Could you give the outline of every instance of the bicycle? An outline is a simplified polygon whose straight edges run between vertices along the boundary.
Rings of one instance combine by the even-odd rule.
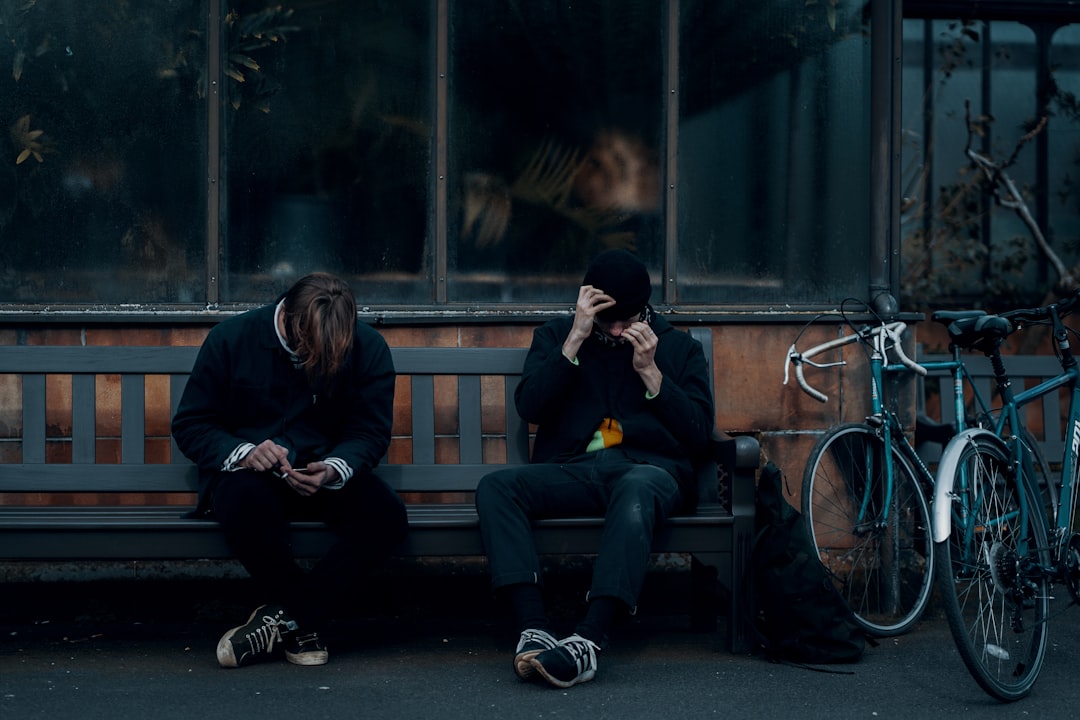
[[[1072,331],[1062,320],[1080,307],[1080,290],[1062,301],[1039,308],[1017,310],[958,321],[948,327],[952,345],[983,352],[990,360],[1001,405],[993,426],[963,430],[947,444],[939,464],[934,494],[933,533],[936,557],[936,577],[950,628],[963,662],[978,684],[990,695],[1007,703],[1027,696],[1036,681],[1045,658],[1053,583],[1065,584],[1075,603],[1080,601],[1080,536],[1071,529],[1076,510],[1080,429],[1080,373],[1068,339]],[[1054,349],[1061,366],[1061,373],[1028,389],[1013,392],[1001,349],[1002,342],[1021,327],[1047,323],[1052,329]],[[1040,397],[1064,390],[1069,396],[1066,436],[1071,439],[1064,450],[1060,480],[1040,477],[1047,467],[1032,448],[1020,409]],[[1045,502],[1044,489],[1057,502]]]
[[[862,627],[870,636],[885,637],[904,634],[919,620],[930,598],[934,569],[934,545],[930,536],[931,519],[928,500],[934,477],[912,445],[897,413],[887,410],[882,395],[885,378],[914,373],[923,376],[928,370],[949,372],[953,378],[956,427],[950,429],[950,435],[966,426],[967,413],[964,388],[968,387],[978,413],[988,413],[988,406],[968,377],[959,348],[953,348],[951,359],[918,364],[903,352],[904,323],[876,318],[875,324],[853,328],[841,304],[841,314],[853,332],[800,352],[795,348],[799,338],[789,348],[784,384],[792,364],[801,390],[825,403],[829,398],[806,382],[803,365],[825,368],[846,364],[844,360],[816,364],[811,358],[856,342],[868,352],[871,412],[864,421],[833,426],[814,444],[803,474],[802,511],[819,556]],[[936,312],[932,319],[945,324],[986,314],[981,311]],[[890,352],[897,361],[889,362]]]

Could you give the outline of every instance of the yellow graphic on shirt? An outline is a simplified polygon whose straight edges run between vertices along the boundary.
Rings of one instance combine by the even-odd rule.
[[[587,447],[587,451],[591,452],[602,449],[616,446],[622,443],[623,437],[623,430],[619,421],[612,418],[605,418],[594,434],[593,438]]]

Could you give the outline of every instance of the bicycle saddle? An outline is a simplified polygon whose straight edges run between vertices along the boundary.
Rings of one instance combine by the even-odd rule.
[[[987,315],[978,311],[974,311],[981,313],[976,315],[958,313],[962,317],[955,318],[948,324],[947,329],[951,342],[958,347],[974,349],[987,353],[992,352],[1015,329],[1012,323],[1005,318],[998,315]]]

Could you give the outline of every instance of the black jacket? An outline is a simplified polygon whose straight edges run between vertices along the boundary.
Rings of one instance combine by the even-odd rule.
[[[205,508],[207,491],[225,474],[219,472],[228,456],[243,442],[258,444],[270,438],[291,450],[290,461],[295,468],[330,457],[342,458],[353,470],[354,480],[375,468],[389,447],[393,414],[395,375],[391,354],[380,333],[358,321],[353,349],[333,386],[313,389],[302,369],[296,369],[278,339],[274,325],[274,305],[267,305],[229,319],[212,328],[202,346],[172,422],[172,433],[181,451],[198,466],[200,475],[200,506]]]
[[[622,447],[631,458],[665,468],[677,478],[688,500],[697,494],[692,467],[708,450],[714,423],[713,400],[703,351],[699,343],[686,333],[678,331],[663,318],[654,316],[651,325],[658,338],[655,360],[663,376],[660,394],[647,400],[645,386],[632,366],[633,350],[629,343],[613,347],[591,335],[580,347],[577,366],[562,356],[562,345],[572,327],[573,317],[557,318],[536,329],[515,398],[517,409],[523,419],[537,425],[532,462],[557,462],[583,453],[603,419],[610,416],[621,423],[624,434]]]

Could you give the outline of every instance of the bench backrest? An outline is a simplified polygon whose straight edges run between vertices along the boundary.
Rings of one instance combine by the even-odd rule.
[[[1067,399],[1051,392],[1027,406],[1026,424],[1042,447],[1046,458],[1053,466],[1059,463],[1064,451],[1064,425],[1063,408],[1068,408]],[[1062,366],[1054,356],[1006,355],[1004,360],[1011,379],[1014,392],[1033,386],[1044,380],[1060,374]],[[936,392],[941,400],[941,420],[952,424],[956,419],[952,400],[953,394],[952,379],[947,370],[932,370],[923,380],[918,399],[919,410],[924,409],[926,394]],[[974,385],[983,399],[993,408],[1001,407],[997,397],[993,371],[988,358],[981,355],[966,355],[964,361]],[[918,357],[920,362],[952,360],[950,354],[923,354]],[[935,448],[924,451],[924,460],[937,461],[940,450]]]
[[[0,492],[133,493],[184,493],[197,491],[197,472],[172,441],[169,464],[155,464],[152,472],[146,472],[148,377],[167,377],[169,417],[174,414],[199,348],[195,347],[0,346],[0,375],[21,375],[22,413],[21,462],[0,464]],[[391,458],[379,467],[379,475],[400,492],[435,493],[471,492],[482,474],[506,465],[528,463],[530,429],[513,410],[512,398],[524,363],[527,348],[461,348],[403,347],[391,349],[399,379],[399,397],[405,381],[408,385],[407,420],[395,424],[395,442],[408,446],[406,453],[391,447]],[[119,462],[98,463],[98,376],[119,376]],[[48,397],[49,376],[70,376],[70,462],[48,462],[48,443],[61,440],[48,434],[47,407],[56,397]],[[441,376],[456,378],[456,408],[443,408],[439,402],[446,394]],[[705,345],[707,362],[711,362],[711,330],[696,327],[691,334]],[[492,428],[492,417],[501,420],[501,426]],[[448,452],[440,446],[457,444]]]

